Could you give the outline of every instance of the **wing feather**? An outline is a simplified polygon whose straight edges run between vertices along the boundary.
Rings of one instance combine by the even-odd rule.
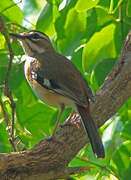
[[[32,64],[32,72],[37,74],[37,81],[43,86],[59,94],[67,97],[72,99],[73,100],[78,104],[83,105],[87,103],[87,97],[92,97],[92,93],[86,81],[83,77],[81,73],[80,73],[72,62],[65,57],[55,52],[56,53],[52,54],[48,52],[42,54],[38,57],[37,58],[39,62],[39,66],[34,65],[34,67]],[[48,83],[45,83],[46,82],[45,79],[48,80]]]

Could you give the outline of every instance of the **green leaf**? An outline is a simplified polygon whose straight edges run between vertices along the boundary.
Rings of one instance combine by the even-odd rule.
[[[85,0],[78,0],[77,4],[76,5],[76,10],[79,11],[86,11],[94,7],[98,4],[99,0],[87,0],[89,1]]]
[[[118,2],[113,0],[111,1],[114,1],[114,6],[115,4],[114,11],[112,8],[112,12],[109,12],[113,14],[118,10],[118,9],[123,2],[123,0],[119,0]]]
[[[107,159],[111,159],[116,150],[116,148],[118,148],[121,144],[122,142],[123,144],[123,140],[121,136],[121,132],[122,130],[123,124],[120,118],[116,116],[113,120],[113,118],[109,120],[109,124],[108,125],[104,131],[103,134],[103,138],[104,146],[106,150],[106,156],[109,158]]]
[[[107,11],[110,7],[111,0],[101,0],[103,1],[100,0],[98,5],[101,6],[101,7],[106,9]]]
[[[84,48],[82,58],[82,62],[84,71],[88,71],[91,68],[97,63],[103,59],[107,57],[108,58],[115,58],[116,56],[116,52],[115,48],[114,39],[115,24],[111,24],[103,28],[100,32],[96,32],[92,37],[87,43],[85,47]]]
[[[111,167],[118,173],[119,173],[120,180],[121,179],[129,180],[131,175],[131,166],[130,157],[131,153],[130,155],[131,149],[131,141],[127,141],[125,142],[118,148],[113,157],[111,161]]]
[[[126,11],[126,15],[129,17],[131,17],[131,0],[128,0]]]
[[[78,166],[88,166],[89,165],[90,167],[90,163],[87,163],[87,162],[77,158],[78,157],[74,158],[72,158],[74,159],[70,162],[69,167],[75,167],[77,163],[78,164],[80,165]]]
[[[52,4],[46,3],[46,4],[43,9],[42,12],[41,12],[36,25],[36,29],[41,31],[45,33],[49,36],[52,36],[55,32],[53,21],[53,8]]]
[[[12,69],[11,70],[10,77],[9,86],[12,92],[13,91],[15,93],[23,81],[24,80],[25,80],[23,67],[23,63],[19,64],[12,64]]]
[[[131,140],[131,120],[129,120],[125,125],[122,132],[122,136],[128,140]]]
[[[0,68],[4,67],[8,67],[8,63],[9,59],[7,55],[6,54],[2,54],[1,52],[0,57]]]
[[[10,21],[14,23],[22,24],[20,23],[22,23],[23,16],[21,11],[19,7],[11,0],[4,0],[0,1],[0,11],[2,14],[3,15]]]
[[[5,67],[0,67],[0,85],[4,85],[5,76],[7,71],[7,68]]]
[[[15,55],[16,57],[22,55],[23,55],[24,52],[22,48],[19,43],[12,43],[11,46],[14,53],[15,51]]]
[[[3,36],[0,32],[0,50],[5,48],[5,41],[4,34]]]
[[[87,41],[91,38],[91,37],[97,30],[97,19],[98,17],[96,15],[96,11],[94,7],[93,9],[89,10],[87,14],[87,29],[85,33],[85,37]]]
[[[110,72],[116,61],[116,59],[102,59],[102,61],[101,61],[95,66],[94,73],[95,78],[98,83],[99,86],[101,86],[101,85],[104,81],[109,72]]]
[[[83,35],[84,32],[85,34],[86,28],[86,12],[83,12],[79,13],[74,9],[76,8],[73,8],[68,12],[64,28],[64,36],[60,39],[57,40],[57,45],[59,49],[63,54],[67,55],[71,55],[76,47],[80,44],[80,40]]]
[[[11,152],[11,147],[8,139],[9,137],[9,135],[6,129],[5,122],[1,121],[0,124],[0,152]]]
[[[52,119],[54,112],[54,110],[46,105],[39,101],[38,100],[25,80],[24,80],[19,87],[19,88],[16,89],[15,94],[15,95],[17,98],[18,99],[16,103],[16,113],[20,126],[28,132],[28,130],[30,135],[31,133],[30,140],[30,145],[31,147],[35,144],[41,139],[45,136],[49,135],[49,128],[50,122]],[[26,138],[25,136],[24,141],[25,144],[28,139],[28,137]]]
[[[91,39],[91,36],[96,32],[101,30],[99,29],[101,29],[108,24],[112,22],[112,18],[113,19],[111,15],[109,15],[107,10],[106,9],[99,6],[100,7],[94,7],[96,8],[90,9],[87,13],[87,29],[84,35],[84,36],[87,40],[88,42],[90,37]]]
[[[76,66],[81,73],[83,73],[82,68],[82,63],[81,58],[82,60],[82,55],[83,47],[80,47],[79,49],[74,52],[72,57],[71,60]]]
[[[110,15],[106,9],[99,7],[97,7],[95,8],[97,20],[97,26],[103,26],[103,25],[108,23],[113,20],[112,16]]]

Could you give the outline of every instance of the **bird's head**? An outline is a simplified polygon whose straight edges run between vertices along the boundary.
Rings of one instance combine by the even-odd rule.
[[[10,35],[16,37],[21,44],[26,54],[27,55],[33,57],[37,54],[40,54],[53,49],[52,45],[48,36],[43,33],[38,31],[33,30],[31,31],[30,31],[18,34],[14,33],[10,33]]]

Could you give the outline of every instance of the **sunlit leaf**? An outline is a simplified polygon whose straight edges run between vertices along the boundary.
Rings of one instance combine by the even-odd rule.
[[[122,123],[120,118],[116,116],[116,118],[110,120],[110,122],[108,126],[104,131],[103,134],[103,138],[104,146],[106,150],[107,156],[110,160],[111,158],[115,152],[116,151],[116,147],[117,149],[121,144],[123,141],[122,137],[121,136],[122,127],[123,123]]]
[[[4,36],[0,33],[0,50],[4,49],[5,45],[5,40]]]
[[[22,12],[18,6],[11,0],[4,0],[0,1],[0,11],[2,14],[3,15],[10,21],[14,23],[16,23],[21,24],[22,22],[23,17]]]
[[[126,13],[128,17],[131,17],[131,0],[128,0],[127,6]]]
[[[57,42],[58,47],[61,52],[66,55],[70,55],[72,54],[74,49],[77,47],[80,42],[80,40],[83,35],[84,32],[85,34],[86,28],[86,14],[85,12],[79,13],[75,10],[75,7],[74,9],[72,8],[69,12],[67,16],[64,28],[65,29],[65,33],[63,38],[62,39],[58,39]],[[72,25],[73,23],[73,27]]]
[[[115,154],[114,155],[112,160],[111,163],[112,168],[114,168],[117,172],[121,178],[122,179],[130,179],[130,173],[128,172],[131,172],[131,166],[130,157],[131,153],[130,155],[131,145],[131,141],[127,141],[125,142],[117,149]]]
[[[116,53],[114,41],[114,38],[115,24],[111,24],[103,28],[100,32],[96,32],[92,37],[87,43],[83,51],[82,60],[84,71],[88,71],[90,67],[91,68],[102,59],[106,58],[104,57],[110,58],[114,58],[116,57]]]
[[[37,30],[39,30],[45,33],[49,36],[52,36],[53,35],[55,31],[53,21],[53,8],[52,4],[48,4],[48,2],[44,7],[42,11],[43,12],[41,12],[36,25]]]
[[[89,1],[85,0],[78,0],[77,4],[76,5],[76,9],[79,11],[86,11],[94,7],[98,4],[99,0],[87,0]]]

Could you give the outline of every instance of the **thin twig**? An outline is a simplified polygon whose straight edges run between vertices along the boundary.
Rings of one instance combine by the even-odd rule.
[[[85,162],[87,162],[91,164],[96,166],[97,167],[98,167],[107,171],[111,174],[119,179],[118,175],[117,175],[110,169],[105,166],[104,166],[92,161],[82,157],[78,157],[78,155],[76,158]]]
[[[8,48],[9,50],[9,54],[10,58],[7,71],[5,78],[5,84],[4,91],[5,97],[6,95],[9,99],[11,103],[10,105],[12,110],[12,112],[11,117],[12,115],[11,122],[11,129],[10,138],[10,142],[12,146],[13,151],[17,151],[16,150],[14,143],[14,123],[15,107],[15,103],[13,99],[12,94],[9,88],[9,78],[12,65],[12,62],[14,54],[11,47],[8,37],[5,26],[4,22],[1,16],[0,17],[0,31],[4,36],[7,43]]]
[[[11,25],[16,26],[26,31],[28,30],[28,29],[19,24],[12,22],[8,22],[5,24],[9,25],[7,24]]]
[[[5,109],[4,103],[0,100],[0,104],[3,114],[6,124],[8,128],[7,128],[9,136],[11,136],[10,133],[11,135],[10,130],[10,123],[8,115]],[[16,151],[15,144],[14,146],[14,141],[11,140],[13,139],[9,138],[9,141],[12,147],[13,151]]]

